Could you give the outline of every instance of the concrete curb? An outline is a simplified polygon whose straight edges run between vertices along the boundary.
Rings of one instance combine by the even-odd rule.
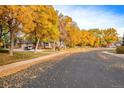
[[[102,51],[102,53],[108,54],[114,56],[119,57],[124,59],[124,54],[117,54],[111,53],[107,51]]]

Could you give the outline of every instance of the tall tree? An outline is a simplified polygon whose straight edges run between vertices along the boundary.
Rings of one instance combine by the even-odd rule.
[[[104,37],[103,35],[103,37],[105,41],[107,44],[112,43],[118,41],[118,35],[116,29],[112,28],[110,28],[103,30]]]
[[[0,6],[0,19],[6,22],[8,25],[10,37],[10,55],[13,55],[14,39],[14,33],[15,33],[20,30],[27,31],[25,32],[29,31],[33,28],[32,21],[33,16],[32,15],[32,11],[28,11],[31,9],[27,6]]]
[[[33,22],[35,25],[34,30],[31,31],[30,34],[31,35],[33,36],[36,42],[35,49],[35,54],[37,51],[37,49],[40,41],[46,41],[44,42],[48,41],[52,41],[52,42],[57,40],[59,39],[59,35],[58,22],[58,17],[57,13],[52,6],[48,6],[44,5],[45,6],[41,5],[43,6],[30,6],[31,8],[32,11],[33,9],[34,17]]]

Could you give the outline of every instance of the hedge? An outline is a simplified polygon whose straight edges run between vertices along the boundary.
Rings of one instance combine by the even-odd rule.
[[[0,48],[0,53],[6,53],[10,51],[8,50],[6,50],[2,48]]]
[[[118,46],[116,49],[116,53],[119,54],[124,54],[124,46]]]

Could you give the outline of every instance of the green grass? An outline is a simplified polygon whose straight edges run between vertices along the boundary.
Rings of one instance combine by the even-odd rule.
[[[14,52],[14,55],[12,56],[10,56],[7,50],[0,49],[3,51],[1,52],[0,50],[0,66],[8,64],[17,62],[26,60],[30,59],[35,58],[46,55],[53,53],[51,52],[39,52],[35,53],[31,52]]]

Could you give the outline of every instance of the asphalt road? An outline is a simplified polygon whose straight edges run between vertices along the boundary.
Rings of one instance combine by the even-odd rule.
[[[83,53],[78,53],[70,55],[68,54],[64,56],[61,56],[59,57],[40,64],[35,65],[29,68],[14,74],[1,78],[0,79],[0,87],[26,87],[26,88],[30,87],[43,88],[43,87],[48,88],[90,88],[103,88],[120,87],[118,88],[124,87],[124,59],[120,58],[110,55],[102,53],[101,54],[102,50],[98,50],[96,51],[92,51]]]

